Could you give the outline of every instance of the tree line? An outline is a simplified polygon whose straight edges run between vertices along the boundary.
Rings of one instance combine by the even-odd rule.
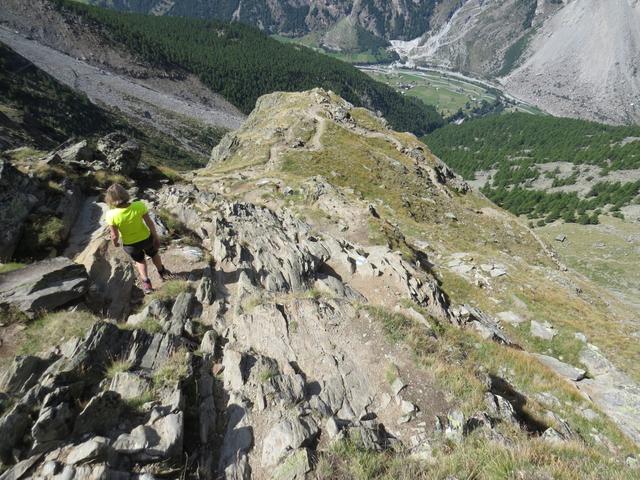
[[[449,125],[425,136],[424,140],[434,153],[466,179],[475,179],[476,172],[494,170],[491,180],[482,190],[492,201],[518,215],[526,215],[541,225],[561,218],[568,222],[596,223],[598,215],[607,204],[613,213],[620,217],[620,208],[637,200],[640,190],[640,182],[600,182],[594,185],[584,199],[573,192],[547,192],[535,190],[530,186],[540,175],[539,165],[554,162],[574,163],[573,173],[566,178],[558,176],[559,170],[546,172],[545,176],[552,180],[552,188],[576,184],[581,165],[594,165],[600,167],[601,177],[614,170],[640,169],[640,126],[611,126],[581,120],[515,113],[476,118],[459,126]]]

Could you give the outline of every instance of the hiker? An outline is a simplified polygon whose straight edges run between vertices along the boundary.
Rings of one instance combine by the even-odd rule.
[[[130,202],[130,197],[127,191],[117,183],[110,186],[106,191],[105,200],[110,209],[106,214],[106,223],[110,226],[111,239],[114,246],[119,247],[119,238],[121,237],[124,250],[129,254],[134,261],[142,282],[142,287],[145,294],[149,294],[154,290],[148,275],[147,266],[145,255],[151,258],[162,280],[166,280],[171,274],[164,266],[158,253],[160,242],[155,226],[148,213],[148,209],[142,200]]]

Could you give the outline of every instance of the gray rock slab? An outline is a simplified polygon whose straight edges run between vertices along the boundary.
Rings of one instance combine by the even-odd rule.
[[[631,439],[640,445],[640,385],[606,359],[597,347],[589,344],[581,350],[580,358],[581,362],[587,369],[592,378],[587,378],[577,383],[577,387],[588,396],[599,409],[616,423],[619,428]]]
[[[517,314],[511,311],[505,311],[497,314],[497,317],[502,321],[508,323],[512,325],[518,325],[525,322],[523,318]]]
[[[83,296],[88,289],[88,276],[84,266],[75,263],[64,257],[59,257],[31,264],[21,269],[0,275],[0,305],[12,305],[29,314],[44,310],[52,310]]]
[[[315,422],[310,417],[300,418],[286,419],[276,424],[267,434],[263,442],[262,457],[262,465],[266,467],[270,466],[274,466],[281,462],[291,452],[299,448],[307,445],[318,433],[318,428]]]
[[[138,398],[150,390],[150,382],[146,379],[134,373],[128,372],[118,372],[113,378],[109,387],[109,390],[116,392],[124,399],[131,399]]]
[[[574,381],[579,381],[585,378],[586,374],[586,371],[575,367],[550,356],[534,353],[533,355],[542,363],[548,367],[561,377]]]
[[[99,458],[106,452],[108,445],[108,439],[101,437],[95,437],[72,448],[67,455],[66,463],[72,465],[85,462]]]
[[[532,320],[531,322],[530,331],[532,336],[546,340],[552,340],[556,336],[558,332],[553,326],[548,323],[542,323]]]

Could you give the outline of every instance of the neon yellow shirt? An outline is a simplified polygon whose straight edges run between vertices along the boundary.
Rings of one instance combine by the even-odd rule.
[[[113,208],[106,213],[106,223],[111,226],[115,226],[118,229],[124,245],[130,245],[147,239],[150,235],[150,231],[142,217],[149,211],[143,201],[134,201],[126,208]]]

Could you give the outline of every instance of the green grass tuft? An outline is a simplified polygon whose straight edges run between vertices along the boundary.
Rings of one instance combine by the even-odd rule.
[[[99,319],[89,312],[81,311],[73,311],[69,312],[59,312],[47,314],[29,323],[24,333],[24,339],[19,349],[19,353],[25,355],[33,355],[53,346],[61,343],[74,337],[83,337],[86,333]]]
[[[189,371],[189,366],[188,361],[190,354],[186,349],[178,349],[169,357],[162,367],[161,367],[154,373],[153,378],[154,387],[159,389],[163,388],[172,387],[177,383],[187,378]]]

